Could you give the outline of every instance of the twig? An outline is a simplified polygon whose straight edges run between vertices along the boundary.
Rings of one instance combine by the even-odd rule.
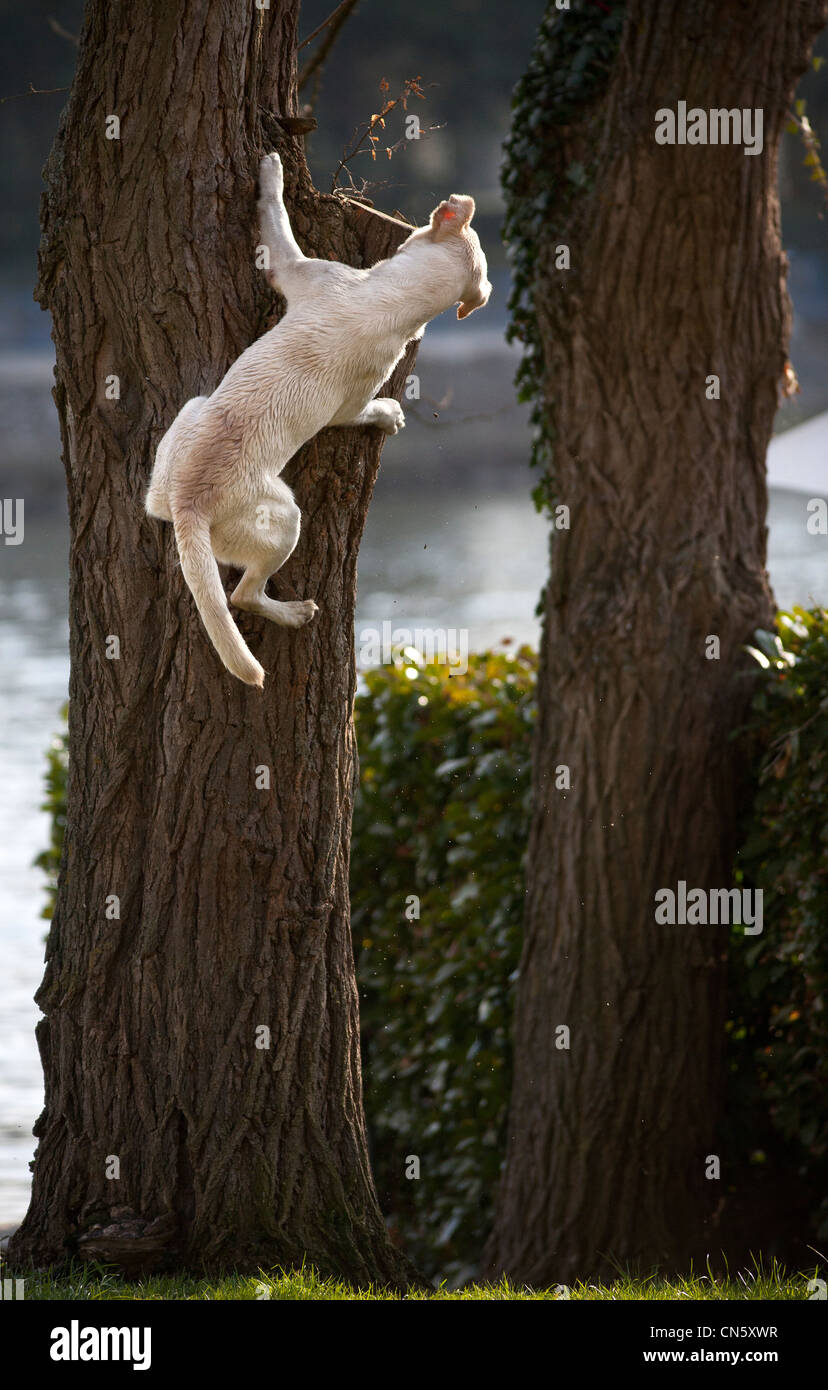
[[[384,127],[385,117],[401,104],[404,110],[407,110],[407,100],[409,96],[414,95],[425,101],[425,97],[420,87],[420,76],[413,79],[406,79],[402,93],[396,98],[385,103],[379,113],[373,115],[360,136],[355,141],[351,149],[344,154],[332,177],[331,192],[335,191],[339,175],[351,160],[359,151],[368,138],[374,143],[379,139],[373,133],[377,126]],[[387,90],[389,84],[383,79],[380,90]],[[391,148],[398,148],[401,142],[397,142],[396,146]]]
[[[61,87],[50,89],[35,89],[31,83],[28,91],[10,95],[0,98],[0,104],[3,104],[9,100],[16,99],[20,97],[33,94],[37,95],[44,94],[49,94],[69,91],[70,87]]]
[[[48,20],[48,24],[55,34],[71,42],[74,46],[78,47],[80,42],[80,36],[71,32],[55,19],[50,17]]]
[[[828,204],[828,175],[822,163],[820,155],[820,143],[805,112],[805,101],[797,101],[794,110],[788,113],[789,127],[794,132],[798,132],[806,151],[805,165],[811,168],[811,181],[818,183],[821,189],[824,201]]]
[[[322,32],[340,12],[340,10],[352,10],[356,6],[357,0],[342,0],[342,4],[336,5],[336,10],[332,10],[327,19],[322,19],[322,23],[315,28],[313,33],[308,33],[307,39],[303,39],[296,50],[298,54],[302,49],[306,49],[308,43],[312,43],[318,33]],[[341,25],[343,21],[339,21]]]
[[[372,216],[393,223],[410,231],[416,230],[416,226],[405,219],[388,214],[368,205],[358,198],[353,198],[343,194],[343,201],[351,204],[355,209],[368,213]]]
[[[337,9],[298,47],[302,48],[321,32],[326,26],[330,26],[328,33],[316,52],[301,69],[298,75],[297,84],[299,92],[305,87],[312,76],[317,75],[311,99],[311,106],[315,100],[321,75],[321,70],[335,43],[340,31],[356,4],[358,0],[343,0]]]

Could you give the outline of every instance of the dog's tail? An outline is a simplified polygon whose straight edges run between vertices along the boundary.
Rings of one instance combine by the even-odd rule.
[[[173,524],[183,575],[192,593],[206,630],[225,667],[243,682],[261,688],[264,683],[264,671],[245,644],[230,614],[217,563],[210,544],[210,529],[207,519],[193,507],[173,508]]]

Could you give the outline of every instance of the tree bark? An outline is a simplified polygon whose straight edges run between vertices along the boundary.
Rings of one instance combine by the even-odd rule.
[[[46,1083],[30,1210],[11,1246],[10,1259],[42,1265],[66,1254],[111,1261],[129,1272],[177,1267],[211,1270],[308,1263],[351,1280],[404,1283],[414,1271],[389,1241],[375,1195],[366,1147],[359,1057],[358,1010],[349,927],[348,869],[352,792],[355,778],[353,629],[357,552],[380,459],[379,430],[326,430],[299,453],[287,472],[303,514],[303,539],[275,586],[279,597],[314,596],[322,609],[312,626],[294,633],[245,615],[241,630],[269,674],[263,695],[229,676],[209,644],[179,570],[171,527],[145,517],[142,501],[156,444],[185,400],[214,389],[230,364],[265,327],[273,304],[256,264],[255,178],[260,155],[277,144],[286,163],[287,201],[305,252],[365,266],[392,252],[405,233],[396,223],[313,191],[299,140],[284,134],[270,113],[296,114],[296,0],[271,0],[270,7],[160,0],[141,6],[92,0],[87,6],[77,74],[47,169],[39,299],[52,312],[71,528],[70,772],[64,857],[39,1003],[45,1015],[37,1030]],[[105,117],[120,116],[120,140],[105,139]],[[411,353],[387,388],[399,396]],[[107,378],[119,377],[120,400],[107,399]],[[119,638],[120,658],[107,659],[111,636]]]
[[[776,188],[777,142],[813,37],[826,19],[826,0],[786,0],[760,7],[737,0],[630,0],[617,57],[586,123],[546,130],[543,154],[562,179],[573,158],[595,171],[584,191],[550,213],[539,252],[534,298],[545,372],[544,410],[555,437],[555,499],[570,508],[571,528],[553,531],[540,670],[525,938],[518,991],[508,1155],[487,1267],[537,1285],[615,1273],[619,1264],[679,1269],[711,1246],[705,1215],[727,1180],[727,1155],[721,1153],[722,1181],[704,1180],[721,1103],[726,926],[656,925],[654,896],[658,888],[730,888],[738,766],[729,733],[738,725],[749,691],[741,645],[773,616],[766,572],[766,454],[784,368],[790,321]],[[742,146],[661,146],[654,141],[655,113],[680,101],[697,108],[763,108],[764,151],[747,157]],[[555,268],[555,246],[570,245],[572,271]],[[719,375],[722,399],[706,399],[706,379]],[[707,636],[719,637],[720,659],[707,659]],[[560,1046],[559,1024],[571,1029],[570,1049]],[[560,789],[562,764],[570,768],[571,790]]]

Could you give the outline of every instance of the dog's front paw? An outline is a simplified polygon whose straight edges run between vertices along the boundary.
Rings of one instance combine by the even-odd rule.
[[[378,421],[380,426],[389,436],[393,436],[405,427],[405,417],[402,409],[397,401],[390,399],[384,403],[385,407],[382,420]]]
[[[284,185],[284,177],[282,163],[278,153],[274,152],[263,158],[260,166],[259,177],[260,193],[263,198],[274,198],[278,199],[282,197]]]

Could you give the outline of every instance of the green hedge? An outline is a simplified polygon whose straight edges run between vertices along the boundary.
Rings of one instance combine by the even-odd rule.
[[[46,798],[40,809],[50,813],[50,845],[36,857],[34,863],[45,871],[47,881],[46,886],[47,901],[41,913],[42,918],[51,919],[54,911],[58,874],[63,844],[66,814],[66,789],[68,769],[68,732],[66,726],[68,715],[68,702],[60,710],[61,730],[51,741],[47,753],[47,768],[45,776]]]
[[[755,697],[746,736],[758,772],[738,863],[746,882],[763,891],[765,931],[749,944],[745,938],[731,960],[731,1010],[737,1019],[729,1049],[732,1071],[746,1079],[737,1089],[736,1100],[743,1108],[758,1095],[773,1132],[790,1146],[789,1155],[803,1177],[824,1195],[828,1177],[828,611],[795,609],[777,616],[777,634],[758,633],[754,653],[766,675]],[[819,1237],[828,1236],[828,1201],[825,1197],[817,1215]]]
[[[353,931],[361,998],[365,1087],[375,1173],[383,1207],[398,1237],[425,1271],[459,1281],[474,1274],[488,1227],[502,1157],[511,1070],[510,1028],[524,895],[523,863],[529,818],[529,765],[534,711],[536,656],[525,648],[512,654],[475,656],[466,676],[414,663],[368,672],[356,705],[362,788],[355,808],[351,879]],[[828,613],[796,611],[779,616],[779,636],[757,633],[755,652],[764,671],[746,728],[739,731],[757,771],[751,812],[735,872],[739,880],[764,890],[764,934],[749,943],[740,932],[731,957],[729,1024],[731,1163],[759,1158],[769,1137],[785,1147],[780,1181],[793,1163],[815,1187],[825,1180],[828,1143],[826,1064],[828,949],[828,753]],[[60,739],[50,749],[50,808],[56,816],[52,847],[40,860],[54,876],[62,837],[65,749]]]
[[[355,706],[361,770],[352,846],[352,916],[361,998],[366,1100],[380,1200],[404,1238],[406,1249],[425,1271],[461,1278],[470,1276],[486,1235],[505,1142],[506,1105],[511,1073],[510,1024],[524,897],[522,862],[527,836],[535,655],[523,648],[513,656],[486,654],[473,659],[468,674],[447,677],[443,669],[411,665],[371,670]],[[405,1177],[405,1159],[412,1154],[420,1159],[420,1180]],[[406,901],[419,897],[419,920],[406,918]]]

